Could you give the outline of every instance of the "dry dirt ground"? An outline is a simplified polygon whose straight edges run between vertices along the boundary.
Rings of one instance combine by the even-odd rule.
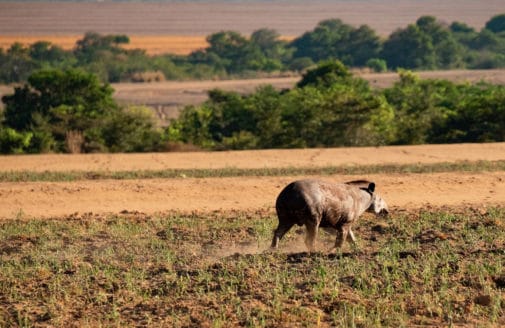
[[[350,24],[357,26],[367,24],[383,37],[397,28],[413,23],[422,15],[432,15],[447,23],[460,21],[480,30],[492,16],[505,12],[505,3],[501,0],[486,0],[484,5],[481,1],[469,0],[398,0],[394,2],[371,0],[350,1],[346,0],[292,1],[251,1],[205,1],[113,2],[109,1],[97,2],[0,2],[0,32],[5,35],[69,35],[83,34],[88,31],[95,31],[101,33],[118,33],[132,35],[206,35],[223,30],[233,30],[246,34],[261,28],[271,28],[286,36],[297,36],[308,30],[312,30],[322,19],[339,18]]]
[[[88,180],[69,182],[0,182],[0,218],[31,217],[57,217],[76,213],[117,213],[125,210],[153,213],[177,210],[185,212],[205,212],[239,210],[273,209],[276,196],[288,182],[302,177],[283,176],[273,177],[188,178],[127,180]],[[433,145],[371,148],[356,148],[219,152],[174,153],[154,154],[120,154],[5,156],[0,157],[0,171],[5,172],[14,170],[35,171],[116,171],[157,170],[175,168],[266,168],[385,164],[432,163],[485,160],[505,160],[505,143],[487,144]],[[343,181],[360,178],[370,179],[377,183],[379,191],[394,209],[417,209],[429,206],[469,206],[505,205],[505,172],[467,172],[456,172],[425,174],[372,174],[364,176],[347,176],[337,175],[321,177],[330,181]]]

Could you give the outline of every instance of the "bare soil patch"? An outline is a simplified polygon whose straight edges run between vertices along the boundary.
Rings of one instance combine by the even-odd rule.
[[[354,1],[339,0],[335,1],[244,1],[202,2],[33,2],[0,2],[0,29],[3,35],[76,35],[91,31],[102,33],[116,33],[132,35],[206,35],[223,30],[234,30],[244,34],[249,34],[260,28],[271,28],[286,36],[298,36],[308,30],[312,30],[322,19],[339,18],[350,24],[357,26],[367,24],[382,36],[386,36],[399,27],[404,27],[423,15],[432,15],[446,22],[460,21],[480,30],[492,16],[505,12],[505,3],[500,0],[486,0],[484,6],[481,1],[467,0],[426,0],[421,2],[414,0],[400,0],[393,3],[383,1],[365,0]]]
[[[0,191],[0,218],[26,217],[35,218],[59,217],[73,213],[118,213],[122,211],[138,211],[150,214],[170,211],[193,212],[202,212],[266,209],[274,211],[275,199],[283,187],[294,180],[302,177],[252,177],[229,178],[128,180],[122,181],[111,180],[70,182],[54,182],[2,183]],[[468,173],[408,174],[396,175],[371,175],[362,177],[376,182],[378,190],[393,209],[414,209],[447,206],[467,206],[504,205],[505,193],[505,174],[501,172],[476,174]],[[356,176],[347,176],[315,177],[330,181],[341,182],[356,179]]]
[[[36,172],[53,171],[129,171],[142,170],[239,168],[243,169],[260,168],[318,167],[348,165],[409,164],[419,163],[424,164],[447,162],[488,160],[487,161],[505,160],[505,143],[500,143],[397,146],[371,147],[325,148],[301,149],[277,149],[234,151],[198,152],[141,153],[131,154],[52,154],[30,155],[14,155],[0,156],[0,171],[4,172],[13,171],[32,171]]]
[[[272,211],[277,194],[288,182],[302,177],[276,177],[185,178],[165,179],[77,181],[73,182],[52,182],[0,183],[0,218],[27,217],[57,217],[77,212],[116,213],[126,210],[152,213],[176,210],[186,212],[201,212],[266,209]],[[393,163],[431,163],[505,159],[505,143],[486,144],[434,145],[399,147],[286,150],[149,154],[116,154],[8,156],[0,157],[0,170],[50,171],[93,170],[111,171],[180,168],[221,168],[225,167],[262,168]],[[451,205],[456,206],[467,205],[482,206],[503,204],[505,197],[505,172],[468,173],[456,172],[429,174],[374,174],[359,177],[338,175],[320,177],[332,181],[344,181],[359,178],[374,180],[387,201],[396,209]]]

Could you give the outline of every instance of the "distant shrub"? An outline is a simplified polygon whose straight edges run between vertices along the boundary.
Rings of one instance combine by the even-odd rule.
[[[299,57],[301,58],[297,58],[293,59],[289,65],[289,69],[293,71],[301,72],[310,67],[314,65],[314,61],[309,57]]]
[[[11,128],[0,128],[0,152],[6,154],[19,154],[25,152],[28,147],[33,136],[33,134],[29,132],[19,132]]]
[[[499,33],[500,32],[505,31],[505,14],[501,14],[493,17],[486,23],[485,28],[495,33]]]
[[[387,65],[385,60],[376,58],[371,58],[373,59],[369,59],[366,63],[366,67],[370,68],[371,69],[375,72],[386,72],[387,70]]]
[[[343,79],[350,78],[352,75],[347,67],[341,62],[337,60],[328,60],[321,63],[316,67],[307,71],[302,77],[301,81],[298,82],[297,87],[304,87],[308,85],[317,86],[329,86],[339,80]]]

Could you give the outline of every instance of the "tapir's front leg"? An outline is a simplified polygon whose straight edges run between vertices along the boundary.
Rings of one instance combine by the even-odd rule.
[[[315,243],[317,238],[319,225],[318,223],[311,220],[305,224],[306,228],[306,236],[305,243],[310,253],[315,251]]]

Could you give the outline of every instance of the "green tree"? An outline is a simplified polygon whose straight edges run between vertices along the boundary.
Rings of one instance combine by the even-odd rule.
[[[436,61],[434,48],[430,37],[427,35],[416,25],[411,24],[407,28],[397,30],[391,34],[389,38],[385,42],[383,46],[382,58],[384,58],[390,67],[394,69],[399,68],[418,68],[429,69],[434,67]]]
[[[460,22],[454,22],[448,27],[455,41],[459,44],[460,48],[461,56],[463,63],[467,66],[472,62],[476,51],[471,50],[472,44],[477,36],[478,36],[478,32],[473,28],[464,23]]]
[[[451,106],[452,110],[445,120],[435,122],[430,137],[428,141],[434,143],[473,142],[490,142],[505,141],[505,87],[501,86],[481,83],[476,85],[462,84],[453,86],[458,90],[454,97],[449,96],[445,96],[446,99],[453,99]]]
[[[294,58],[301,58],[306,57],[310,58],[315,62],[328,59],[340,59],[344,64],[363,66],[369,58],[377,57],[380,51],[380,40],[373,30],[364,25],[356,29],[349,25],[344,23],[339,19],[330,19],[320,22],[313,31],[307,32],[294,40],[291,44],[295,49]]]
[[[62,67],[69,66],[75,62],[71,59],[73,58],[71,53],[64,50],[60,46],[53,45],[49,42],[45,41],[39,41],[32,44],[29,48],[29,54],[32,59],[40,63],[44,66],[57,67]]]
[[[5,154],[19,154],[23,153],[27,151],[33,134],[29,132],[22,133],[8,127],[0,127],[0,153]]]
[[[434,16],[422,16],[413,24],[404,29],[400,29],[392,33],[388,40],[384,43],[384,47],[382,56],[391,68],[413,68],[417,69],[450,68],[464,67],[463,56],[463,47],[454,36],[449,28],[436,20]]]
[[[422,16],[416,21],[416,25],[428,36],[429,36],[434,49],[435,57],[435,68],[451,68],[460,67],[463,65],[462,60],[462,53],[463,51],[461,46],[454,37],[449,28],[443,24],[437,21],[435,17],[431,16]]]
[[[46,131],[42,134],[46,139],[49,132],[54,142],[55,151],[64,151],[66,134],[69,131],[83,131],[86,138],[84,147],[93,141],[91,136],[87,132],[101,125],[104,118],[119,110],[112,96],[113,89],[107,84],[102,84],[94,75],[77,70],[44,70],[32,74],[28,79],[28,83],[23,86],[15,88],[13,95],[5,95],[2,99],[5,104],[5,125],[18,131],[25,132],[33,131],[37,132]],[[54,143],[50,140],[43,143],[47,145]],[[33,151],[39,151],[42,149],[34,149]]]
[[[483,29],[473,38],[472,38],[468,44],[469,48],[473,49],[468,59],[469,65],[472,68],[476,68],[485,69],[501,67],[505,67],[505,33],[494,33],[487,29]]]
[[[458,93],[451,82],[442,80],[422,80],[416,75],[408,71],[402,71],[400,74],[400,80],[391,87],[384,90],[384,94],[388,102],[395,110],[396,139],[394,143],[399,144],[422,144],[427,143],[430,139],[431,132],[434,125],[439,124],[443,125],[448,116],[452,115],[454,108],[453,102],[457,97]]]
[[[309,85],[316,86],[324,87],[328,87],[339,81],[351,79],[352,75],[346,66],[341,62],[337,60],[329,60],[320,63],[317,67],[311,69],[304,73],[301,80],[297,83],[297,87],[301,88]]]
[[[0,51],[0,81],[6,83],[21,82],[26,80],[32,71],[40,67],[40,64],[33,60],[30,56],[29,49],[18,43],[14,43],[6,52]]]
[[[499,33],[505,31],[505,14],[494,15],[485,25],[485,28],[495,33]]]
[[[279,70],[283,68],[283,64],[291,60],[293,50],[288,47],[286,41],[282,41],[278,32],[271,29],[260,29],[253,32],[250,39],[251,46],[259,49],[261,53],[261,60],[262,62],[261,69],[267,71]]]
[[[106,35],[104,36],[94,32],[87,32],[82,39],[77,41],[76,46],[74,50],[74,54],[80,63],[90,63],[101,59],[108,54],[119,54],[127,52],[119,45],[129,43],[129,37],[125,35]]]
[[[385,98],[371,90],[366,82],[354,77],[356,81],[340,79],[325,87],[321,85],[308,85],[302,88],[297,88],[286,94],[283,100],[284,108],[282,114],[282,118],[284,130],[279,139],[283,141],[283,147],[317,147],[356,146],[388,144],[394,136],[393,124],[394,114],[392,109],[387,103]]]
[[[366,62],[366,66],[370,68],[375,72],[386,72],[387,70],[387,65],[386,61],[381,59],[375,58],[371,58]]]
[[[279,40],[279,36],[276,31],[267,29],[261,29],[254,32],[249,40],[235,31],[224,31],[212,34],[206,38],[210,46],[204,50],[193,52],[189,57],[189,61],[194,64],[206,64],[223,70],[230,74],[243,73],[249,71],[271,71],[283,69],[283,63],[288,61],[291,56],[291,52],[286,46],[286,42]]]
[[[161,131],[157,128],[153,113],[150,109],[141,107],[134,107],[115,112],[107,117],[103,125],[101,136],[107,149],[112,152],[134,152],[157,151],[162,148],[162,140]]]
[[[223,31],[210,35],[207,39],[209,46],[206,50],[206,54],[212,59],[213,54],[217,59],[211,60],[208,62],[215,62],[222,65],[228,72],[235,72],[240,71],[243,67],[242,65],[248,55],[248,47],[249,41],[244,37],[238,33],[233,31]]]
[[[380,53],[382,47],[382,43],[380,39],[376,34],[368,25],[363,25],[358,28],[351,31],[347,45],[348,49],[347,50],[349,58],[349,61],[348,65],[357,66],[365,66],[367,61],[372,58],[378,57]]]
[[[102,81],[115,82],[130,78],[133,73],[141,71],[148,71],[150,68],[148,59],[143,50],[126,50],[120,46],[129,43],[129,37],[125,35],[103,35],[93,32],[89,32],[84,35],[83,39],[77,41],[73,53],[78,62],[78,66],[85,70],[93,73],[99,77]]]

